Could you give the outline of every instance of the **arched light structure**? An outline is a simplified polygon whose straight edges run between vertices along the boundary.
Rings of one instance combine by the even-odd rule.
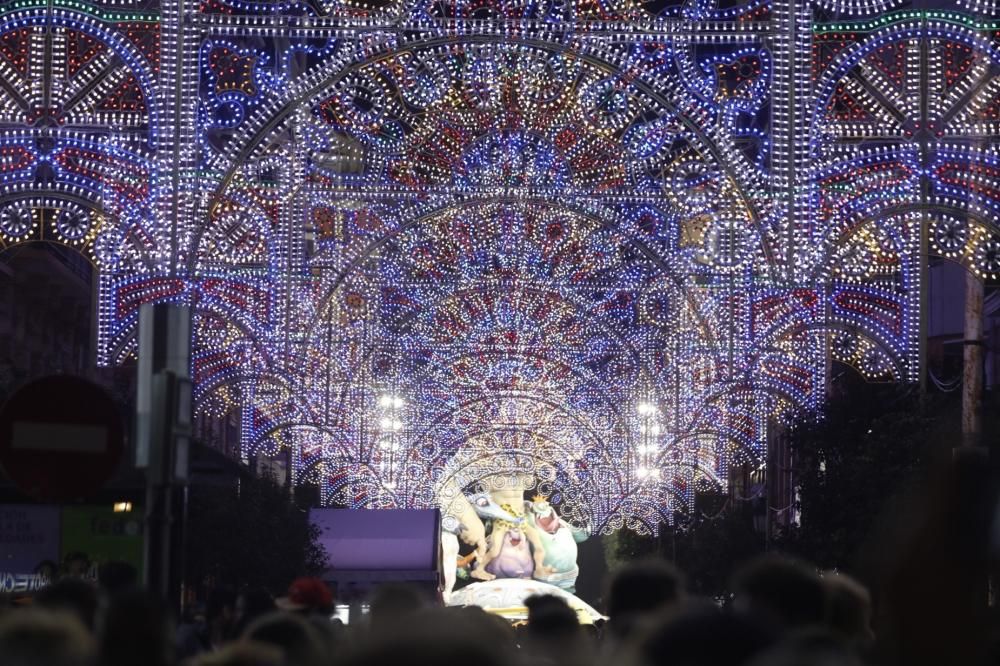
[[[733,465],[760,464],[769,425],[814,404],[822,395],[830,355],[881,381],[917,379],[922,251],[955,259],[984,277],[1000,276],[1000,157],[1000,25],[957,12],[900,10],[892,0],[701,2],[457,0],[135,0],[26,2],[0,3],[0,236],[3,246],[40,239],[62,241],[92,256],[100,270],[100,362],[120,363],[134,352],[137,308],[147,302],[183,302],[194,306],[194,394],[201,413],[240,415],[244,456],[289,447],[297,480],[318,481],[327,501],[359,507],[431,507],[459,489],[528,477],[570,518],[597,531],[650,529],[691,508],[696,491],[725,488]],[[993,0],[975,0],[965,10],[988,14]]]

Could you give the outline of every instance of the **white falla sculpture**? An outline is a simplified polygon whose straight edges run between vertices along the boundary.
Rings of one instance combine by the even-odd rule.
[[[530,502],[524,499],[525,490],[534,485],[532,476],[522,474],[483,480],[492,491],[466,496],[452,485],[442,493],[443,527],[442,542],[442,565],[445,581],[443,596],[446,603],[450,600],[456,580],[456,572],[463,564],[471,563],[470,577],[484,581],[500,578],[534,579],[552,584],[568,592],[573,592],[579,571],[577,563],[577,543],[590,536],[587,531],[573,526],[558,516],[553,506],[542,496],[535,496]],[[476,549],[464,562],[459,560],[459,539]]]

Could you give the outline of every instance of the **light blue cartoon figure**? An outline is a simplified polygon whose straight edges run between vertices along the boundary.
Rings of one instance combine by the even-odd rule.
[[[590,535],[587,530],[574,527],[558,516],[546,497],[536,495],[531,502],[526,502],[529,513],[529,520],[535,531],[544,551],[544,563],[547,567],[540,575],[537,570],[535,576],[537,580],[555,585],[571,593],[575,591],[575,583],[579,573],[577,562],[578,548],[577,544],[585,540]]]

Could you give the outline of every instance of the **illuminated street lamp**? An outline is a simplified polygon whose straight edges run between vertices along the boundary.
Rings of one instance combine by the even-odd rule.
[[[397,488],[396,479],[396,453],[401,450],[400,437],[405,424],[401,418],[401,412],[405,404],[404,400],[399,396],[392,393],[385,393],[379,396],[377,403],[381,414],[378,423],[379,432],[378,439],[380,466],[382,470],[383,486],[386,490],[393,491]]]
[[[648,401],[641,401],[636,405],[636,410],[640,417],[638,444],[636,450],[636,458],[637,464],[636,475],[640,482],[659,479],[659,469],[655,467],[657,461],[659,448],[658,439],[662,431],[662,427],[659,421],[660,411],[655,404]]]

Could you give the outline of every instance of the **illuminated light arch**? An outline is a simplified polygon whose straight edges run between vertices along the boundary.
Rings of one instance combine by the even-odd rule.
[[[239,139],[228,144],[212,168],[224,172],[215,189],[208,209],[214,209],[231,186],[240,165],[253,161],[257,153],[270,145],[269,136],[285,132],[288,123],[294,121],[298,109],[316,106],[359,73],[402,55],[452,47],[462,47],[463,42],[451,37],[405,43],[406,49],[376,54],[366,54],[363,60],[350,62],[336,57],[337,68],[322,64],[296,78],[301,84],[291,86],[281,99],[267,103],[248,121]],[[742,153],[731,146],[726,130],[712,125],[707,105],[687,93],[682,85],[670,85],[670,74],[656,73],[662,90],[671,90],[676,99],[666,98],[640,77],[628,80],[624,89],[630,95],[636,95],[675,118],[691,136],[686,137],[696,152],[704,154],[724,173],[741,208],[748,212],[750,226],[759,229],[761,216],[758,207],[766,189],[756,170],[749,165]],[[592,55],[572,43],[564,44],[559,51],[553,51],[552,43],[520,36],[517,40],[499,40],[494,36],[480,34],[469,48],[489,48],[501,53],[522,48],[540,56],[567,58],[601,72],[611,80],[621,76],[613,61],[601,60],[614,56],[609,52]],[[762,251],[768,253],[768,247],[762,243]],[[408,190],[404,187],[398,193],[405,195]],[[392,193],[391,186],[382,191]],[[587,194],[582,189],[577,196]]]
[[[994,217],[983,215],[984,211],[971,211],[962,208],[950,209],[942,206],[936,209],[931,217],[930,240],[930,248],[939,256],[947,260],[955,261],[981,278],[986,279],[1000,279],[1000,257],[997,243],[998,233]]]
[[[821,399],[828,355],[904,381],[916,378],[915,224],[926,222],[931,250],[987,276],[1000,275],[1000,168],[991,147],[1000,131],[995,24],[950,12],[889,12],[894,0],[819,0],[815,3],[594,0],[551,2],[433,0],[207,0],[183,18],[172,4],[141,15],[128,1],[108,10],[92,6],[10,9],[0,15],[0,72],[24,100],[33,20],[66,37],[54,53],[93,79],[92,93],[137,70],[129,104],[106,140],[90,136],[111,110],[44,116],[64,145],[35,145],[43,130],[0,94],[0,174],[0,223],[10,242],[24,242],[50,221],[24,202],[47,198],[101,214],[101,232],[74,241],[101,262],[100,362],[118,362],[133,352],[136,313],[143,302],[176,302],[194,305],[197,407],[211,413],[241,410],[243,455],[290,447],[294,472],[352,506],[391,506],[382,458],[373,449],[380,391],[405,393],[410,428],[442,447],[411,504],[432,506],[449,448],[482,434],[505,381],[517,383],[517,399],[550,406],[535,434],[566,446],[589,427],[605,442],[591,477],[566,477],[551,487],[587,522],[652,531],[675,511],[689,510],[696,487],[724,488],[733,465],[759,465],[769,426]],[[642,400],[658,403],[664,434],[644,460],[664,473],[633,491],[601,492],[630,471],[612,461],[636,452],[643,420],[632,411]],[[910,62],[927,47],[933,127],[917,127]],[[487,238],[458,224],[432,229],[448,219],[497,232]],[[525,234],[526,206],[546,233]],[[67,216],[61,221],[72,244],[82,225]],[[816,24],[825,11],[851,20]],[[813,62],[802,57],[812,26]],[[55,148],[65,151],[60,163],[43,163]],[[499,435],[527,439],[528,428]]]
[[[17,146],[31,156],[31,169],[1,174],[6,193],[19,191],[35,197],[39,193],[87,200],[87,205],[111,217],[122,216],[127,209],[145,205],[155,175],[148,164],[156,146],[157,111],[153,102],[157,94],[150,61],[137,45],[119,32],[116,24],[67,8],[57,7],[48,10],[24,9],[5,14],[0,32],[0,39],[16,34],[2,63],[9,85],[0,92],[0,127],[7,129],[3,144]],[[43,71],[47,56],[62,70]],[[133,105],[128,101],[127,88],[138,95]],[[27,79],[38,79],[39,85],[26,86]]]
[[[198,260],[200,270],[218,270],[224,266],[239,266],[276,268],[280,262],[280,255],[273,238],[278,226],[273,218],[258,203],[238,194],[215,209],[206,227],[209,231],[199,239],[199,244],[193,254]]]
[[[824,70],[815,87],[813,108],[818,112],[813,119],[815,136],[822,136],[822,129],[817,126],[836,91],[836,86],[861,64],[862,60],[880,48],[913,40],[923,42],[932,39],[942,42],[956,42],[967,46],[981,53],[995,63],[1000,61],[1000,49],[992,42],[974,30],[961,24],[967,18],[959,14],[944,12],[924,12],[922,18],[910,19],[912,12],[901,12],[896,16],[891,15],[872,24],[854,23],[845,23],[832,29],[846,32],[875,30],[838,53]],[[874,130],[884,132],[891,128],[872,126]],[[941,67],[936,70],[943,76],[947,68]],[[918,95],[927,94],[931,91],[920,92],[919,86],[916,90]],[[948,97],[945,101],[957,102],[961,100]],[[915,100],[907,102],[903,99],[903,104],[909,107]],[[900,78],[896,85],[908,83]]]
[[[21,171],[0,168],[4,199],[0,209],[5,242],[50,239],[81,250],[96,264],[100,275],[99,338],[99,361],[103,363],[122,358],[122,349],[112,353],[107,346],[113,326],[106,304],[113,275],[129,272],[151,274],[161,266],[163,249],[169,244],[168,234],[155,223],[150,205],[157,175],[153,160],[158,146],[159,116],[156,71],[158,56],[156,20],[148,15],[112,13],[84,5],[56,6],[11,10],[0,15],[0,41],[3,45],[0,69],[7,84],[0,91],[0,128],[4,131],[3,146],[17,147],[32,159]],[[23,227],[16,213],[30,207],[39,223],[25,233],[11,233],[11,227]]]
[[[67,75],[71,77],[81,74],[91,77],[103,77],[122,66],[133,77],[142,95],[142,108],[130,109],[117,113],[96,111],[97,115],[92,119],[85,114],[78,117],[71,116],[62,122],[67,125],[95,123],[99,126],[109,122],[145,130],[149,133],[148,148],[155,148],[155,138],[159,123],[157,106],[147,101],[156,99],[157,87],[151,70],[153,65],[147,56],[132,42],[112,27],[114,23],[110,23],[102,17],[95,17],[72,8],[56,6],[50,10],[28,9],[14,11],[3,16],[3,23],[15,30],[33,30],[40,27],[51,26],[84,34],[110,50],[104,68],[94,68],[95,60],[86,60]],[[31,62],[25,62],[25,67],[43,68],[36,52]],[[30,117],[26,115],[16,121],[30,126],[34,121],[26,122]],[[86,87],[78,83],[68,89],[84,91]],[[3,122],[11,122],[15,118],[3,113]],[[119,57],[122,65],[116,65],[111,56]],[[135,110],[146,118],[133,118]],[[115,117],[103,118],[102,113],[108,113]],[[88,71],[87,64],[97,71]],[[93,85],[98,79],[87,80]],[[6,34],[8,30],[4,28],[0,35]],[[20,99],[26,105],[30,100]],[[64,60],[66,66],[74,66]],[[72,109],[63,109],[64,114]],[[99,52],[96,58],[104,54]]]
[[[892,13],[877,19],[825,26],[817,35],[815,58],[825,66],[817,79],[813,107],[815,181],[819,199],[819,218],[826,226],[816,273],[825,275],[843,302],[831,302],[830,335],[841,346],[833,350],[853,365],[880,366],[863,371],[869,377],[879,374],[913,381],[918,371],[918,268],[921,234],[928,233],[930,249],[956,259],[989,277],[994,233],[974,222],[957,223],[954,213],[973,218],[995,206],[1000,193],[990,182],[992,155],[978,145],[996,131],[996,113],[983,115],[989,98],[1000,86],[1000,49],[982,33],[986,25],[950,11]],[[927,87],[922,87],[921,58],[927,62]]]
[[[565,214],[568,220],[593,225],[593,230],[609,232],[623,244],[632,247],[654,266],[660,276],[669,280],[672,285],[686,294],[687,280],[672,264],[672,256],[659,254],[654,247],[645,243],[642,239],[615,226],[614,212],[590,206],[579,208],[570,203],[541,200],[513,200],[506,202],[501,197],[487,201],[472,199],[457,205],[451,204],[422,211],[418,209],[407,216],[407,220],[390,229],[367,244],[363,245],[355,255],[348,255],[348,260],[339,267],[336,280],[328,287],[317,311],[323,312],[325,305],[342,287],[349,277],[373,255],[397,238],[412,231],[428,227],[458,212],[474,213],[477,208],[491,205],[502,208],[511,205],[529,208],[536,206],[543,210],[553,210],[558,214]],[[701,328],[707,335],[713,329],[702,320]],[[688,298],[688,303],[693,312],[700,314],[696,304]]]
[[[865,330],[847,325],[840,326],[834,324],[830,326],[831,352],[832,358],[853,368],[868,381],[891,382],[901,382],[907,373],[907,363],[894,352],[891,346],[881,343]]]
[[[409,400],[418,400],[422,408],[430,409],[431,414],[424,419],[444,418],[439,415],[454,410],[454,399],[448,402],[441,402],[436,406],[419,392],[425,377],[437,374],[442,378],[430,380],[442,390],[457,390],[458,386],[451,375],[456,356],[449,354],[433,356],[421,371],[406,371],[397,377],[393,371],[381,379],[372,376],[368,366],[375,356],[381,353],[388,353],[391,357],[408,349],[410,353],[419,353],[421,346],[418,342],[407,341],[408,332],[397,339],[383,340],[376,339],[371,342],[357,341],[358,349],[348,367],[337,372],[346,372],[338,390],[339,412],[350,412],[359,409],[357,391],[350,389],[353,382],[360,381],[361,395],[368,395],[367,401],[372,404],[380,390],[389,390],[398,392]],[[493,242],[513,241],[519,237],[511,232],[502,237],[483,229],[483,225],[495,219],[489,211],[491,205],[509,213],[511,203],[495,202],[488,204],[471,201],[458,208],[452,206],[427,214],[420,218],[406,216],[410,221],[405,224],[392,225],[369,244],[362,244],[362,250],[351,255],[339,265],[337,277],[319,301],[324,304],[316,308],[319,318],[315,320],[313,338],[319,345],[326,336],[325,331],[330,329],[338,319],[330,310],[340,294],[350,296],[358,287],[353,275],[365,272],[364,267],[370,264],[373,257],[380,257],[394,240],[404,235],[438,231],[440,222],[455,216],[461,217],[462,209],[480,213],[481,217],[478,240],[490,247]],[[480,308],[479,317],[486,314],[473,299],[469,301],[469,294],[475,294],[480,289],[492,289],[505,283],[501,280],[495,284],[485,281],[474,272],[464,274],[475,287],[466,288],[456,287],[447,281],[432,283],[419,289],[419,293],[409,286],[409,280],[404,277],[413,266],[412,253],[404,252],[400,263],[392,264],[398,285],[410,289],[407,299],[418,299],[422,306],[414,311],[420,313],[416,318],[433,319],[438,308],[451,302],[459,302],[456,307]],[[512,297],[519,298],[518,293],[549,293],[558,297],[548,308],[569,307],[571,312],[579,310],[586,313],[594,309],[592,304],[573,303],[574,298],[558,293],[555,286],[530,286],[532,270],[519,270],[516,275],[529,281],[527,292],[514,278],[509,288],[513,288]],[[492,368],[499,359],[522,363],[534,356],[517,351],[506,351],[502,347],[496,351],[475,352],[475,345],[469,346],[469,340],[462,336],[456,358],[473,357]],[[581,368],[570,374],[570,385],[574,377],[587,383],[594,381],[581,374],[585,369],[580,367],[578,360],[561,353],[556,348],[554,356],[547,357],[547,361],[554,360],[566,368]],[[441,268],[447,272],[457,272],[456,277],[462,276],[463,254],[476,252],[474,243],[449,259]],[[345,454],[337,454],[341,464],[367,469],[366,476],[377,466],[367,457],[355,458]],[[621,335],[610,328],[607,332],[598,332],[607,325],[600,317],[591,315],[590,335],[599,335],[610,341]],[[364,433],[364,426],[349,437],[340,439],[349,447],[354,447],[363,442],[370,442],[373,435]],[[616,419],[619,423],[619,439],[623,433],[627,442],[632,419],[628,413],[618,415]],[[607,226],[589,218],[585,218],[589,230],[603,234],[608,231]],[[653,290],[662,289],[660,280],[670,278],[657,269],[649,275],[656,278],[650,282]],[[486,389],[478,392],[479,400],[502,399],[502,393]],[[630,234],[616,230],[614,234],[620,244],[627,245],[635,243]],[[410,320],[410,327],[418,330],[416,336],[428,334],[429,327]],[[525,248],[515,251],[512,245],[509,249],[510,256],[524,258],[530,255]],[[685,281],[678,279],[677,293],[683,301]],[[646,262],[663,261],[655,252],[650,252],[652,259],[643,255]],[[363,379],[365,372],[378,386],[366,386]],[[562,389],[547,385],[537,397],[543,397],[545,389],[559,393]],[[615,272],[603,278],[607,283],[613,285],[616,281]],[[370,498],[385,498],[384,494],[371,492],[364,495]],[[608,396],[621,395],[620,388],[606,391]],[[365,306],[370,313],[378,310],[378,305],[373,303]],[[432,428],[431,432],[442,432],[448,430],[447,425],[441,425],[436,429]],[[445,228],[442,232],[448,240],[453,229]],[[586,254],[585,250],[577,257],[577,261],[585,261]],[[414,441],[408,441],[408,447],[419,448]],[[502,296],[494,296],[494,303],[504,300]],[[696,305],[694,312],[700,316],[701,308]],[[465,326],[463,336],[473,331]],[[320,374],[329,373],[328,369],[321,367]],[[588,498],[587,501],[599,502],[600,498]],[[470,418],[470,424],[484,421]],[[465,440],[459,428],[458,440]],[[603,380],[598,377],[598,384],[592,386],[595,390]],[[497,332],[496,328],[487,327],[490,331]],[[526,386],[526,391],[531,395],[531,388]],[[545,206],[552,207],[552,203],[544,202]],[[359,407],[364,410],[364,400]],[[708,473],[709,477],[716,478],[714,474]],[[392,280],[386,285],[395,285]],[[626,337],[623,342],[629,344]]]
[[[422,497],[426,501],[448,505],[453,494],[471,488],[488,491],[505,485],[509,477],[525,475],[533,478],[534,489],[560,505],[562,509],[560,516],[597,534],[614,530],[613,526],[629,521],[639,530],[650,532],[669,518],[664,514],[667,504],[648,497],[655,490],[648,487],[641,494],[636,487],[629,489],[630,481],[610,466],[599,468],[598,474],[586,475],[569,483],[564,459],[555,457],[558,447],[549,446],[547,438],[536,433],[505,433],[492,430],[472,432],[468,439],[474,443],[463,447],[443,467],[435,469],[428,483],[422,468],[413,479],[418,488],[431,489]],[[658,485],[654,492],[674,495],[671,489]],[[624,490],[619,494],[607,492],[609,486]],[[515,445],[506,447],[500,442],[506,438]],[[475,443],[493,441],[490,447]],[[522,446],[529,441],[531,446]]]

